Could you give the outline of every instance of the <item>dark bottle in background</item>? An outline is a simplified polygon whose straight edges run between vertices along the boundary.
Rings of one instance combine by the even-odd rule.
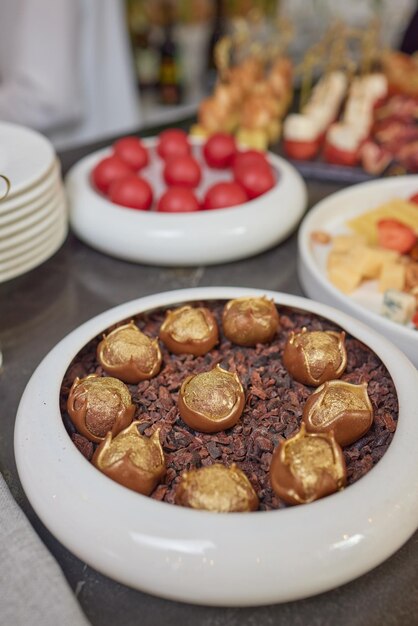
[[[166,2],[164,6],[164,16],[163,39],[160,48],[159,83],[159,90],[160,102],[165,105],[176,105],[180,103],[182,94],[178,50],[174,35],[175,19],[175,15],[171,2]]]
[[[152,25],[144,2],[135,0],[130,0],[127,4],[128,13],[127,13],[129,29],[132,43],[134,61],[138,83],[141,93],[155,89],[158,83],[159,77],[159,53],[157,48],[152,40]]]
[[[153,44],[150,38],[150,30],[145,23],[142,28],[137,31],[135,42],[135,60],[139,85],[141,90],[148,89],[154,89],[158,83],[159,61],[158,51]]]
[[[209,43],[207,68],[209,73],[209,82],[215,82],[216,76],[215,49],[218,42],[225,33],[224,0],[215,0],[215,9],[213,19],[213,25]]]

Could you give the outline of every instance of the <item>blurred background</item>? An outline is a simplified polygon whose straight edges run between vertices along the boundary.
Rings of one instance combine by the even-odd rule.
[[[127,25],[130,37],[137,81],[141,102],[142,124],[159,122],[195,109],[199,101],[211,91],[216,79],[214,52],[216,44],[222,36],[232,32],[243,19],[252,27],[252,39],[258,38],[260,42],[268,39],[278,17],[288,19],[293,29],[287,52],[295,63],[300,62],[307,49],[321,39],[329,25],[339,20],[355,28],[364,28],[375,18],[380,19],[381,47],[401,48],[405,31],[416,8],[416,0],[399,0],[395,2],[384,0],[279,0],[126,0]]]
[[[326,34],[336,22],[366,34],[374,22],[379,24],[379,45],[382,49],[400,47],[417,5],[415,0],[267,0],[12,0],[0,0],[0,120],[22,124],[40,130],[60,149],[162,123],[172,123],[197,110],[198,104],[213,92],[216,79],[215,47],[225,36],[234,38],[234,50],[228,61],[235,65],[247,56],[276,58],[280,55],[286,56],[295,70],[293,84],[297,89],[301,73],[298,67],[313,44],[326,41]],[[413,51],[418,39],[418,33],[412,28],[409,38]],[[330,64],[335,64],[335,50],[328,55]],[[227,43],[222,52],[225,60],[229,53]]]

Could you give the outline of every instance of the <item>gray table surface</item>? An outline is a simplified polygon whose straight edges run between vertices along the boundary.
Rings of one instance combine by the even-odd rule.
[[[296,294],[302,293],[296,274],[297,247],[295,234],[277,247],[255,257],[225,265],[207,267],[175,268],[150,267],[124,262],[104,255],[86,246],[70,234],[62,248],[47,262],[24,276],[0,285],[0,343],[4,358],[4,365],[0,375],[0,468],[14,496],[29,518],[35,529],[60,564],[86,615],[93,625],[188,626],[324,625],[337,626],[361,625],[380,626],[418,624],[418,532],[394,556],[372,571],[347,585],[315,597],[287,604],[250,608],[221,608],[194,606],[160,599],[123,586],[96,572],[65,549],[48,531],[34,513],[21,488],[15,465],[13,449],[13,433],[15,416],[20,397],[34,369],[51,348],[69,332],[90,318],[116,305],[148,294],[179,288],[199,286],[241,286],[275,290]],[[308,184],[310,206],[339,188],[338,184],[329,184],[313,181]],[[73,162],[96,146],[81,149],[62,155],[64,172]],[[286,585],[286,580],[277,580],[278,585]]]

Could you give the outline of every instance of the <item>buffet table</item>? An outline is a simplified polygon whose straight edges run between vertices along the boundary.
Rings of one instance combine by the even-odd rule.
[[[46,545],[58,561],[90,622],[102,626],[113,624],[139,624],[146,626],[179,624],[213,626],[219,624],[226,626],[261,624],[312,624],[365,625],[416,624],[418,611],[418,539],[417,534],[390,559],[374,570],[351,583],[319,596],[288,604],[254,608],[222,608],[193,606],[160,599],[125,587],[97,573],[66,550],[46,529],[31,508],[21,488],[15,466],[13,450],[14,419],[21,394],[35,367],[58,341],[86,320],[118,304],[150,294],[180,288],[200,286],[238,286],[302,294],[296,271],[297,252],[296,233],[277,247],[255,257],[224,265],[187,268],[167,268],[132,264],[106,256],[86,246],[70,234],[61,249],[48,261],[28,274],[0,285],[0,344],[3,354],[3,367],[0,371],[0,392],[2,411],[2,427],[0,441],[0,469],[17,501]],[[340,188],[339,184],[308,181],[309,207]],[[107,142],[60,154],[64,173],[79,159]],[[155,134],[155,129],[150,129],[149,135]]]

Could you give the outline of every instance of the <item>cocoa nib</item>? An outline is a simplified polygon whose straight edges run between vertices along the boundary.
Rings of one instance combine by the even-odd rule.
[[[150,436],[160,427],[160,437],[167,463],[167,472],[163,482],[153,491],[152,498],[174,503],[174,492],[182,471],[219,462],[229,465],[234,463],[245,472],[259,496],[261,511],[286,507],[271,490],[269,479],[269,468],[273,451],[280,441],[293,435],[299,429],[304,405],[313,388],[298,383],[290,377],[282,362],[283,349],[290,331],[297,331],[305,327],[309,330],[342,330],[319,316],[285,307],[278,307],[282,327],[271,343],[258,345],[252,348],[232,345],[222,334],[221,318],[224,302],[195,302],[194,306],[206,306],[215,314],[220,330],[220,343],[204,356],[172,355],[162,344],[163,363],[160,373],[154,378],[129,387],[136,408],[135,419],[141,420],[140,433]],[[387,450],[396,429],[398,413],[398,402],[393,382],[385,366],[369,348],[348,334],[346,341],[348,366],[341,380],[358,384],[366,382],[375,414],[373,426],[360,440],[344,448],[349,486],[373,468]],[[181,419],[177,409],[178,392],[186,376],[209,370],[219,363],[223,368],[237,373],[245,390],[246,402],[242,416],[236,425],[226,431],[210,434],[193,431]],[[95,446],[76,433],[65,412],[66,400],[74,377],[95,373],[103,374],[96,360],[96,347],[101,335],[85,345],[70,365],[63,381],[61,391],[61,409],[65,425],[75,445],[86,458],[91,459]],[[149,336],[156,337],[166,312],[161,309],[139,315],[134,319],[139,328]]]
[[[71,434],[71,438],[74,444],[87,460],[91,460],[94,451],[94,447],[93,443],[83,436],[77,433]]]

